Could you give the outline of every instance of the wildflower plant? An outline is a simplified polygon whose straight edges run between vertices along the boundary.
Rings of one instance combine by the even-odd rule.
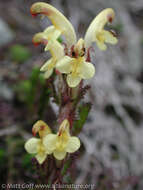
[[[34,17],[40,14],[48,17],[51,22],[51,26],[48,26],[45,30],[34,35],[33,40],[33,44],[44,44],[45,48],[44,50],[50,52],[51,58],[44,63],[40,69],[40,70],[44,75],[45,80],[48,81],[49,89],[52,85],[51,96],[59,109],[59,113],[57,114],[57,120],[55,124],[57,132],[53,129],[53,126],[49,127],[44,121],[40,120],[33,125],[32,132],[34,136],[27,141],[25,144],[26,151],[35,157],[39,166],[47,165],[43,168],[43,172],[46,172],[46,183],[67,183],[64,177],[68,174],[69,170],[67,168],[71,166],[74,161],[73,155],[80,149],[81,142],[77,135],[82,131],[82,128],[86,120],[91,107],[91,103],[83,103],[84,96],[91,86],[87,85],[84,85],[84,80],[94,77],[95,73],[95,66],[91,63],[90,51],[93,43],[96,43],[97,47],[103,51],[107,49],[107,43],[112,44],[116,44],[118,40],[117,39],[113,32],[105,30],[104,27],[107,23],[111,23],[115,16],[114,10],[110,8],[104,10],[96,16],[89,26],[84,37],[77,40],[75,31],[71,23],[64,15],[51,5],[43,2],[33,3],[31,9],[31,13]],[[38,133],[38,137],[34,137],[37,135]]]

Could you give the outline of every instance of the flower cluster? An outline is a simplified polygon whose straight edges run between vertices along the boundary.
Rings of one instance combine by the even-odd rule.
[[[51,131],[51,130],[48,125],[44,122],[40,120],[35,123],[32,129],[32,132],[34,136],[38,133],[39,133],[39,138],[33,137],[28,140],[25,144],[25,148],[28,153],[36,155],[35,156],[40,165],[41,164],[44,162],[48,155],[53,153],[54,157],[58,160],[63,160],[65,157],[67,152],[68,153],[72,153],[78,150],[80,146],[80,140],[76,137],[70,135],[69,130],[69,123],[67,119],[65,119],[61,124],[57,133],[58,134],[53,134]]]
[[[109,31],[104,30],[105,23],[111,23],[114,18],[115,14],[112,8],[108,8],[99,13],[91,23],[88,28],[85,35],[84,39],[80,38],[77,42],[75,31],[72,25],[62,13],[52,6],[48,4],[43,2],[39,2],[32,5],[31,9],[31,13],[34,17],[38,14],[42,14],[47,16],[50,20],[53,26],[50,26],[42,32],[39,33],[34,36],[33,41],[36,44],[42,43],[46,45],[45,47],[45,51],[50,51],[52,58],[46,62],[41,68],[44,73],[45,78],[49,78],[52,75],[54,68],[60,72],[67,75],[66,79],[68,86],[72,88],[78,86],[82,79],[88,79],[93,77],[95,73],[95,69],[93,65],[90,61],[89,54],[91,45],[94,41],[101,50],[106,50],[107,47],[105,43],[115,44],[117,43],[117,39],[113,33]],[[65,36],[65,41],[62,45],[58,40],[60,36]]]

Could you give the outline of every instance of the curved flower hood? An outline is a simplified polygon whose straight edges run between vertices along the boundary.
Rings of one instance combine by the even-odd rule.
[[[119,41],[117,39],[111,32],[104,30],[104,26],[108,23],[111,23],[113,20],[115,16],[115,13],[113,9],[109,8],[107,8],[100,12],[93,20],[89,26],[86,32],[84,39],[85,43],[85,47],[88,48],[91,46],[92,42],[96,42],[98,47],[102,50],[106,50],[106,45],[104,44],[105,42],[108,43],[115,44]]]
[[[31,154],[34,154],[36,159],[37,159],[38,163],[41,164],[44,162],[47,156],[47,154],[51,154],[51,152],[47,150],[43,143],[43,141],[44,137],[48,135],[49,134],[51,134],[51,130],[50,128],[44,121],[40,120],[38,121],[33,125],[32,132],[34,136],[38,133],[40,138],[33,137],[28,140],[25,144],[25,146],[24,146],[27,152]]]
[[[42,2],[36,2],[38,3],[34,3],[31,8],[31,14],[34,16],[38,15],[36,14],[41,14],[45,15],[49,18],[51,22],[55,27],[57,30],[61,31],[62,34],[65,35],[67,44],[68,47],[72,46],[75,42],[76,44],[76,36],[75,31],[72,25],[68,20],[62,13],[52,6],[50,4]]]

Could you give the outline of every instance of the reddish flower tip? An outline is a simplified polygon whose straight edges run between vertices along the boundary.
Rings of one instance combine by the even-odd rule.
[[[36,136],[36,134],[32,129],[32,132],[33,136]]]
[[[57,75],[61,74],[60,71],[59,72],[56,68],[55,71],[55,72]]]
[[[32,17],[36,17],[38,14],[42,14],[48,16],[50,16],[51,12],[51,11],[45,8],[42,8],[39,12],[35,12],[33,9],[33,7],[31,7],[30,12],[32,16]]]
[[[30,12],[33,18],[37,16],[37,13],[33,12],[32,8],[31,7]]]
[[[61,136],[62,132],[62,130],[60,130],[58,134],[58,136]]]
[[[108,15],[107,18],[108,18],[108,22],[112,23],[113,19],[112,15]]]
[[[32,40],[32,44],[33,42],[34,46],[37,46],[42,43],[38,42],[34,42],[34,40]]]

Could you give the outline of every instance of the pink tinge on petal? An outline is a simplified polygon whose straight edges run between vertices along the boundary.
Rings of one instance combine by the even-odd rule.
[[[43,14],[49,16],[52,14],[52,11],[46,8],[42,8],[41,10],[41,14]]]
[[[43,44],[46,45],[48,44],[48,40],[44,39],[43,40]]]

